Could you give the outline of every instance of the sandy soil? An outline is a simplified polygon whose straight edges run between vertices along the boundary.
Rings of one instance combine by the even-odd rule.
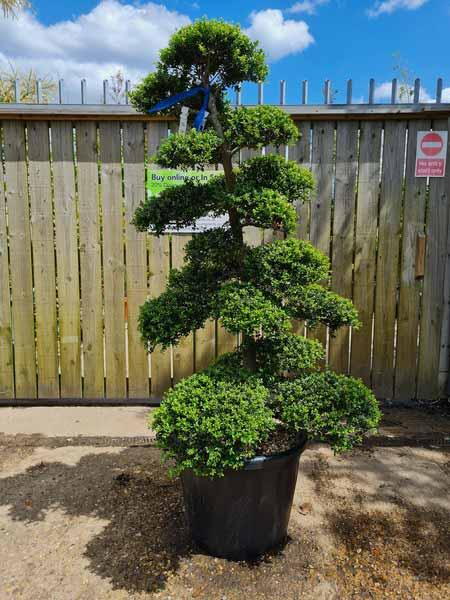
[[[208,557],[191,546],[184,519],[179,484],[167,478],[157,450],[151,447],[118,447],[78,446],[40,447],[8,444],[0,448],[0,600],[191,600],[331,600],[364,599],[441,600],[450,596],[450,448],[398,447],[371,447],[336,458],[328,449],[315,445],[303,453],[289,533],[290,538],[285,547],[255,563],[235,563]]]

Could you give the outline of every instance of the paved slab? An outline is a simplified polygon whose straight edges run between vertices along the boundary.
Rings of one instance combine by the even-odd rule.
[[[37,434],[52,437],[65,436],[69,437],[82,436],[94,436],[129,437],[146,436],[150,434],[147,423],[150,411],[149,407],[104,407],[16,407],[12,408],[0,407],[0,434],[11,435],[26,435]]]
[[[12,408],[0,407],[0,436],[21,436],[21,444],[24,436],[39,436],[51,438],[82,437],[90,438],[155,437],[148,427],[149,416],[155,408],[139,406],[113,407],[109,406],[93,407],[75,406],[71,407],[16,407]],[[383,440],[389,444],[399,442],[402,446],[409,440],[418,439],[421,445],[423,438],[433,439],[441,438],[450,442],[450,415],[448,409],[429,411],[417,408],[384,408],[382,424],[373,440],[375,445],[383,445]]]

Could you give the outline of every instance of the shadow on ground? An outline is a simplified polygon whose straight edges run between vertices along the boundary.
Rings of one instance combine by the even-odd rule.
[[[83,456],[74,466],[60,463],[40,463],[19,474],[1,480],[0,491],[0,505],[9,505],[10,519],[28,522],[43,520],[47,510],[57,508],[72,516],[89,516],[108,521],[106,527],[87,544],[85,555],[89,562],[89,568],[98,575],[109,580],[114,589],[122,588],[131,592],[154,591],[164,586],[168,574],[176,570],[182,557],[190,553],[189,537],[183,514],[181,492],[178,482],[169,480],[159,462],[159,454],[151,448],[143,455],[142,449],[129,448],[118,453],[102,453]]]
[[[319,453],[312,455],[306,466],[307,475],[313,486],[314,494],[319,498],[328,498],[329,506],[323,510],[323,527],[327,528],[333,539],[333,560],[335,572],[333,579],[339,581],[339,593],[346,598],[393,598],[397,597],[421,599],[444,598],[450,591],[450,518],[448,488],[449,461],[445,459],[450,453],[441,453],[443,460],[435,461],[435,454],[428,450],[381,449],[375,453],[357,450],[347,457],[335,458],[331,461]]]
[[[343,545],[348,562],[357,560],[369,572],[371,563],[380,560],[385,564],[385,572],[375,576],[380,582],[387,583],[391,566],[403,569],[419,580],[435,584],[450,584],[450,569],[448,561],[450,554],[450,531],[448,527],[448,514],[405,506],[400,510],[387,514],[381,511],[364,512],[348,508],[328,515],[331,530],[338,542]]]
[[[233,563],[205,556],[191,546],[183,512],[181,491],[178,481],[169,480],[156,448],[131,448],[47,450],[41,456],[48,461],[55,451],[66,462],[40,462],[21,472],[0,479],[0,506],[11,520],[27,524],[51,521],[51,511],[62,511],[61,532],[74,530],[64,525],[73,517],[91,517],[98,520],[98,528],[79,546],[88,563],[77,565],[73,572],[76,586],[85,568],[102,579],[103,588],[96,590],[96,598],[150,597],[161,590],[164,598],[175,600],[240,600],[244,597],[261,600],[330,600],[412,598],[419,600],[439,600],[450,595],[450,539],[448,493],[450,454],[422,449],[387,449],[356,451],[343,457],[334,457],[330,451],[313,446],[301,459],[299,484],[290,527],[291,541],[283,550],[254,563]],[[23,543],[24,553],[36,551],[32,541]],[[49,581],[56,590],[59,583],[49,571]],[[70,538],[61,547],[61,552],[70,545]]]
[[[229,600],[234,600],[243,596],[277,599],[283,590],[279,582],[284,579],[294,595],[283,595],[283,599],[297,597],[308,581],[309,566],[316,551],[315,545],[305,532],[291,526],[292,539],[287,540],[287,545],[273,550],[257,561],[236,563],[209,557],[191,544],[183,510],[181,486],[178,481],[169,479],[157,449],[136,447],[125,449],[111,449],[80,455],[78,449],[68,449],[67,462],[40,462],[19,473],[0,479],[0,507],[6,507],[8,519],[28,524],[45,522],[56,509],[66,515],[66,523],[73,517],[91,517],[105,524],[101,531],[90,536],[83,555],[88,561],[85,568],[81,563],[76,576],[78,582],[82,577],[82,569],[86,568],[107,582],[106,587],[98,591],[98,598],[113,597],[108,590],[125,591],[132,597],[141,593],[146,598],[162,590],[172,599],[216,600],[219,591]],[[61,552],[72,543],[69,537],[61,547]],[[30,539],[29,551],[37,552]],[[57,584],[48,573],[49,585]],[[53,543],[40,539],[39,544]]]

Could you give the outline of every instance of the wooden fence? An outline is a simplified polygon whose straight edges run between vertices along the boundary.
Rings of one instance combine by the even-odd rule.
[[[139,307],[146,298],[163,292],[170,268],[181,266],[188,235],[156,236],[137,233],[129,220],[145,193],[146,166],[161,140],[168,134],[171,123],[136,114],[129,106],[60,106],[0,105],[0,403],[91,402],[152,402],[169,386],[210,363],[217,355],[232,348],[235,340],[212,320],[171,351],[147,353],[135,328]],[[450,167],[444,179],[414,178],[417,130],[449,130],[450,105],[400,106],[285,106],[303,134],[298,144],[280,151],[314,171],[316,188],[309,205],[299,206],[297,236],[310,240],[332,259],[331,287],[354,301],[364,326],[357,332],[342,330],[332,339],[323,328],[315,334],[326,343],[329,364],[336,370],[360,377],[382,398],[405,401],[415,399],[432,400],[445,395],[448,369],[450,280],[449,215]],[[268,241],[268,233],[254,229],[247,231],[248,240],[256,244]]]

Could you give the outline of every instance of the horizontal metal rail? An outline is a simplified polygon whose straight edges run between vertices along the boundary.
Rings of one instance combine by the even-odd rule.
[[[415,104],[333,104],[309,105],[305,104],[291,105],[281,105],[280,108],[290,115],[295,120],[352,120],[366,119],[443,118],[450,118],[450,103],[419,103]],[[29,120],[128,120],[151,121],[167,121],[176,120],[176,117],[168,115],[150,115],[139,112],[130,105],[102,105],[82,104],[84,105],[4,103],[0,105],[0,119]],[[254,105],[244,105],[250,107]]]

